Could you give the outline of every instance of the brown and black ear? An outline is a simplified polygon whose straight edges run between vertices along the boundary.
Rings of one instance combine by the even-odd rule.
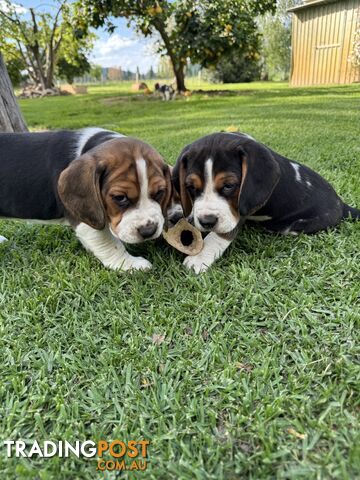
[[[106,224],[106,219],[100,192],[100,177],[105,169],[93,155],[86,153],[71,163],[61,174],[58,181],[58,191],[60,198],[66,209],[72,217],[79,221],[87,224],[95,229],[100,230],[104,228]]]
[[[167,219],[167,210],[170,204],[173,192],[171,174],[171,170],[170,166],[166,165],[164,165],[163,170],[166,182],[166,195],[162,202],[162,211],[165,219]]]
[[[255,142],[251,141],[240,147],[240,154],[242,158],[242,179],[239,196],[239,212],[241,216],[247,216],[251,215],[266,204],[278,182],[280,177],[280,168],[272,153],[264,146]]]
[[[172,171],[172,180],[174,188],[180,197],[180,199],[184,214],[185,218],[189,216],[192,210],[192,203],[191,198],[186,188],[185,182],[186,174],[187,162],[186,153],[184,149],[176,163]]]

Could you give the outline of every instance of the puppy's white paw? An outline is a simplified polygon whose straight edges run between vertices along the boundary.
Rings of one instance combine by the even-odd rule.
[[[194,270],[195,273],[198,274],[202,273],[206,271],[210,265],[205,263],[204,258],[199,254],[200,255],[188,256],[185,258],[183,263],[186,268]]]
[[[143,270],[149,270],[152,266],[152,265],[149,261],[142,257],[137,257],[129,256],[129,257],[125,259],[121,266],[118,267],[118,269],[126,271]]]
[[[2,243],[8,240],[6,237],[0,235],[0,243]]]

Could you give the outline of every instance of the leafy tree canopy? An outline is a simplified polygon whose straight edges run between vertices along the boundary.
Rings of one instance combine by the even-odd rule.
[[[233,49],[237,51],[248,48],[257,36],[256,29],[255,17],[275,8],[276,0],[265,0],[261,1],[249,0],[171,0],[166,1],[142,0],[81,0],[78,4],[80,29],[81,22],[90,20],[95,27],[106,26],[111,32],[115,28],[110,17],[126,17],[129,25],[133,26],[145,36],[156,35],[158,39],[158,52],[166,55],[170,58],[179,90],[185,90],[184,77],[184,68],[188,58],[193,64],[197,63],[204,67],[216,66],[222,56]]]
[[[86,22],[82,22],[81,29],[75,21],[75,8],[73,4],[68,4],[64,1],[56,3],[53,11],[44,11],[31,8],[25,8],[8,0],[2,0],[0,14],[0,27],[1,31],[0,48],[8,62],[17,60],[25,67],[33,83],[38,84],[45,88],[52,88],[57,63],[61,59],[74,66],[79,65],[79,59],[83,59],[92,47],[94,34],[90,33]]]
[[[60,58],[57,64],[57,76],[61,78],[66,79],[69,84],[73,84],[75,77],[79,77],[91,70],[91,66],[88,60],[84,54],[79,53],[76,57],[71,58],[71,61],[64,57]]]

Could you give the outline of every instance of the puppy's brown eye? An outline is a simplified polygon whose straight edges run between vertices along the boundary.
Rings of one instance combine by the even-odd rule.
[[[235,184],[224,184],[224,185],[221,190],[221,194],[225,196],[229,196],[234,193],[235,189],[236,191],[237,185]]]
[[[154,193],[153,199],[158,202],[160,202],[163,198],[165,194],[165,189],[163,189],[159,190],[155,195]]]
[[[190,196],[193,197],[196,195],[197,191],[197,190],[194,185],[188,184],[190,185],[186,185],[186,188]]]
[[[125,207],[129,205],[130,202],[127,196],[125,195],[113,195],[112,198],[115,203],[119,206],[121,207]]]

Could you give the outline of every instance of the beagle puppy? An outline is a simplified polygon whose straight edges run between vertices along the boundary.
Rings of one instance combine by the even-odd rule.
[[[183,149],[172,172],[173,184],[180,197],[185,217],[190,216],[196,227],[203,232],[209,232],[204,241],[203,250],[197,255],[185,258],[184,265],[198,273],[206,270],[216,259],[220,257],[235,237],[242,224],[247,220],[259,222],[269,231],[285,234],[313,233],[335,226],[346,217],[360,218],[360,211],[343,203],[329,183],[318,174],[300,163],[289,160],[244,133],[216,133],[201,138]]]
[[[174,100],[176,96],[176,92],[172,86],[173,85],[168,85],[164,84],[160,85],[159,83],[155,83],[155,92],[156,92],[161,95],[163,101],[165,101]]]
[[[134,244],[159,237],[163,230],[164,219],[171,196],[171,177],[169,168],[155,149],[140,140],[102,129],[89,128],[84,130],[29,133],[0,133],[0,218],[31,220],[35,222],[70,225],[85,248],[93,253],[106,267],[119,270],[147,269],[152,266],[145,258],[132,256],[127,252],[123,243]]]

